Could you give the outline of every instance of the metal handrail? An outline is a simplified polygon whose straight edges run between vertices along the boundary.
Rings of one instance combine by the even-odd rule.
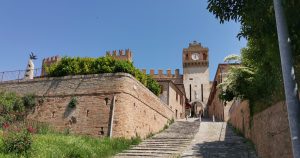
[[[8,71],[0,72],[0,83],[4,82],[5,81],[12,81],[16,80],[18,81],[23,80],[26,72],[26,70],[17,70],[13,71]],[[42,68],[36,68],[38,69],[34,69],[34,77],[41,77]]]

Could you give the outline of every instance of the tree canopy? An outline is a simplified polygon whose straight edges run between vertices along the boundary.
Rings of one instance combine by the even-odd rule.
[[[275,17],[274,9],[272,0],[208,0],[208,4],[207,9],[222,23],[229,21],[239,22],[241,25],[240,31],[237,35],[238,38],[246,38],[248,41],[247,47],[241,50],[241,67],[230,70],[230,74],[227,82],[222,85],[223,92],[220,97],[227,101],[231,101],[234,97],[238,97],[250,100],[250,104],[254,105],[258,102],[268,100],[272,101],[275,98],[281,98],[283,85],[282,80],[278,42]],[[299,78],[300,40],[300,0],[284,0],[283,5],[287,21],[294,59],[294,64],[296,72],[296,77]]]

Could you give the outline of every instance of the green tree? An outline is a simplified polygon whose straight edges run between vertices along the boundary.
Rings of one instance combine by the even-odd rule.
[[[245,38],[248,40],[248,44],[246,48],[242,49],[241,54],[241,62],[243,69],[241,68],[229,72],[238,77],[231,79],[233,82],[223,83],[229,85],[229,89],[224,89],[223,98],[229,98],[240,97],[249,99],[253,107],[259,102],[267,100],[274,101],[274,98],[281,98],[282,94],[282,78],[278,45],[275,16],[272,0],[208,0],[208,10],[215,15],[218,20],[222,23],[229,21],[233,21],[241,23],[240,31],[237,35],[238,38]],[[299,8],[300,4],[300,0],[285,0],[284,3],[285,14],[287,15],[288,28],[290,33],[290,38],[294,54],[294,66],[295,64],[297,78],[299,79],[299,73],[300,41],[300,22],[299,18],[300,12]],[[251,70],[252,74],[247,74],[244,68]],[[234,95],[234,97],[226,97],[226,94]],[[237,89],[233,87],[239,87],[242,89]],[[237,76],[243,76],[241,78]]]

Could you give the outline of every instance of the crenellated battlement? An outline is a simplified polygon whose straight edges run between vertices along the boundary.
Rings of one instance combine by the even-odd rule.
[[[123,50],[119,50],[117,53],[117,50],[113,50],[112,52],[110,51],[106,51],[106,56],[112,56],[114,59],[119,60],[123,60],[130,61],[131,63],[132,59],[132,53],[130,49],[126,49],[125,51]]]
[[[47,57],[49,58],[44,58],[42,64],[42,71],[41,76],[46,76],[46,72],[45,69],[46,67],[51,65],[52,64],[59,62],[61,59],[61,57],[57,55],[58,56]]]
[[[46,64],[50,63],[54,63],[59,61],[61,59],[60,56],[56,55],[58,56],[54,56],[46,58],[43,59],[43,64],[46,63]]]
[[[154,78],[156,79],[157,78],[164,78],[166,79],[171,78],[169,79],[179,78],[181,77],[179,69],[175,69],[174,73],[171,72],[173,71],[171,69],[168,69],[164,71],[163,69],[159,69],[156,71],[153,69],[150,69],[149,73],[147,73],[147,70],[145,69],[141,69],[141,71],[145,74],[149,74],[150,75]],[[156,73],[154,72],[158,72]]]

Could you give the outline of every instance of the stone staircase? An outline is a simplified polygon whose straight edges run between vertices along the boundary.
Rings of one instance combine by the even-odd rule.
[[[232,127],[225,122],[201,122],[200,128],[199,132],[195,135],[194,139],[190,145],[184,150],[180,157],[187,158],[257,158],[255,151],[249,142],[244,138],[238,135],[234,131]]]
[[[171,125],[169,128],[162,132],[156,135],[151,138],[147,139],[140,144],[115,156],[115,158],[119,158],[140,157],[176,157],[180,156],[181,152],[190,144],[194,137],[197,132],[198,132],[200,123],[198,119],[189,119],[189,121],[178,121]]]

